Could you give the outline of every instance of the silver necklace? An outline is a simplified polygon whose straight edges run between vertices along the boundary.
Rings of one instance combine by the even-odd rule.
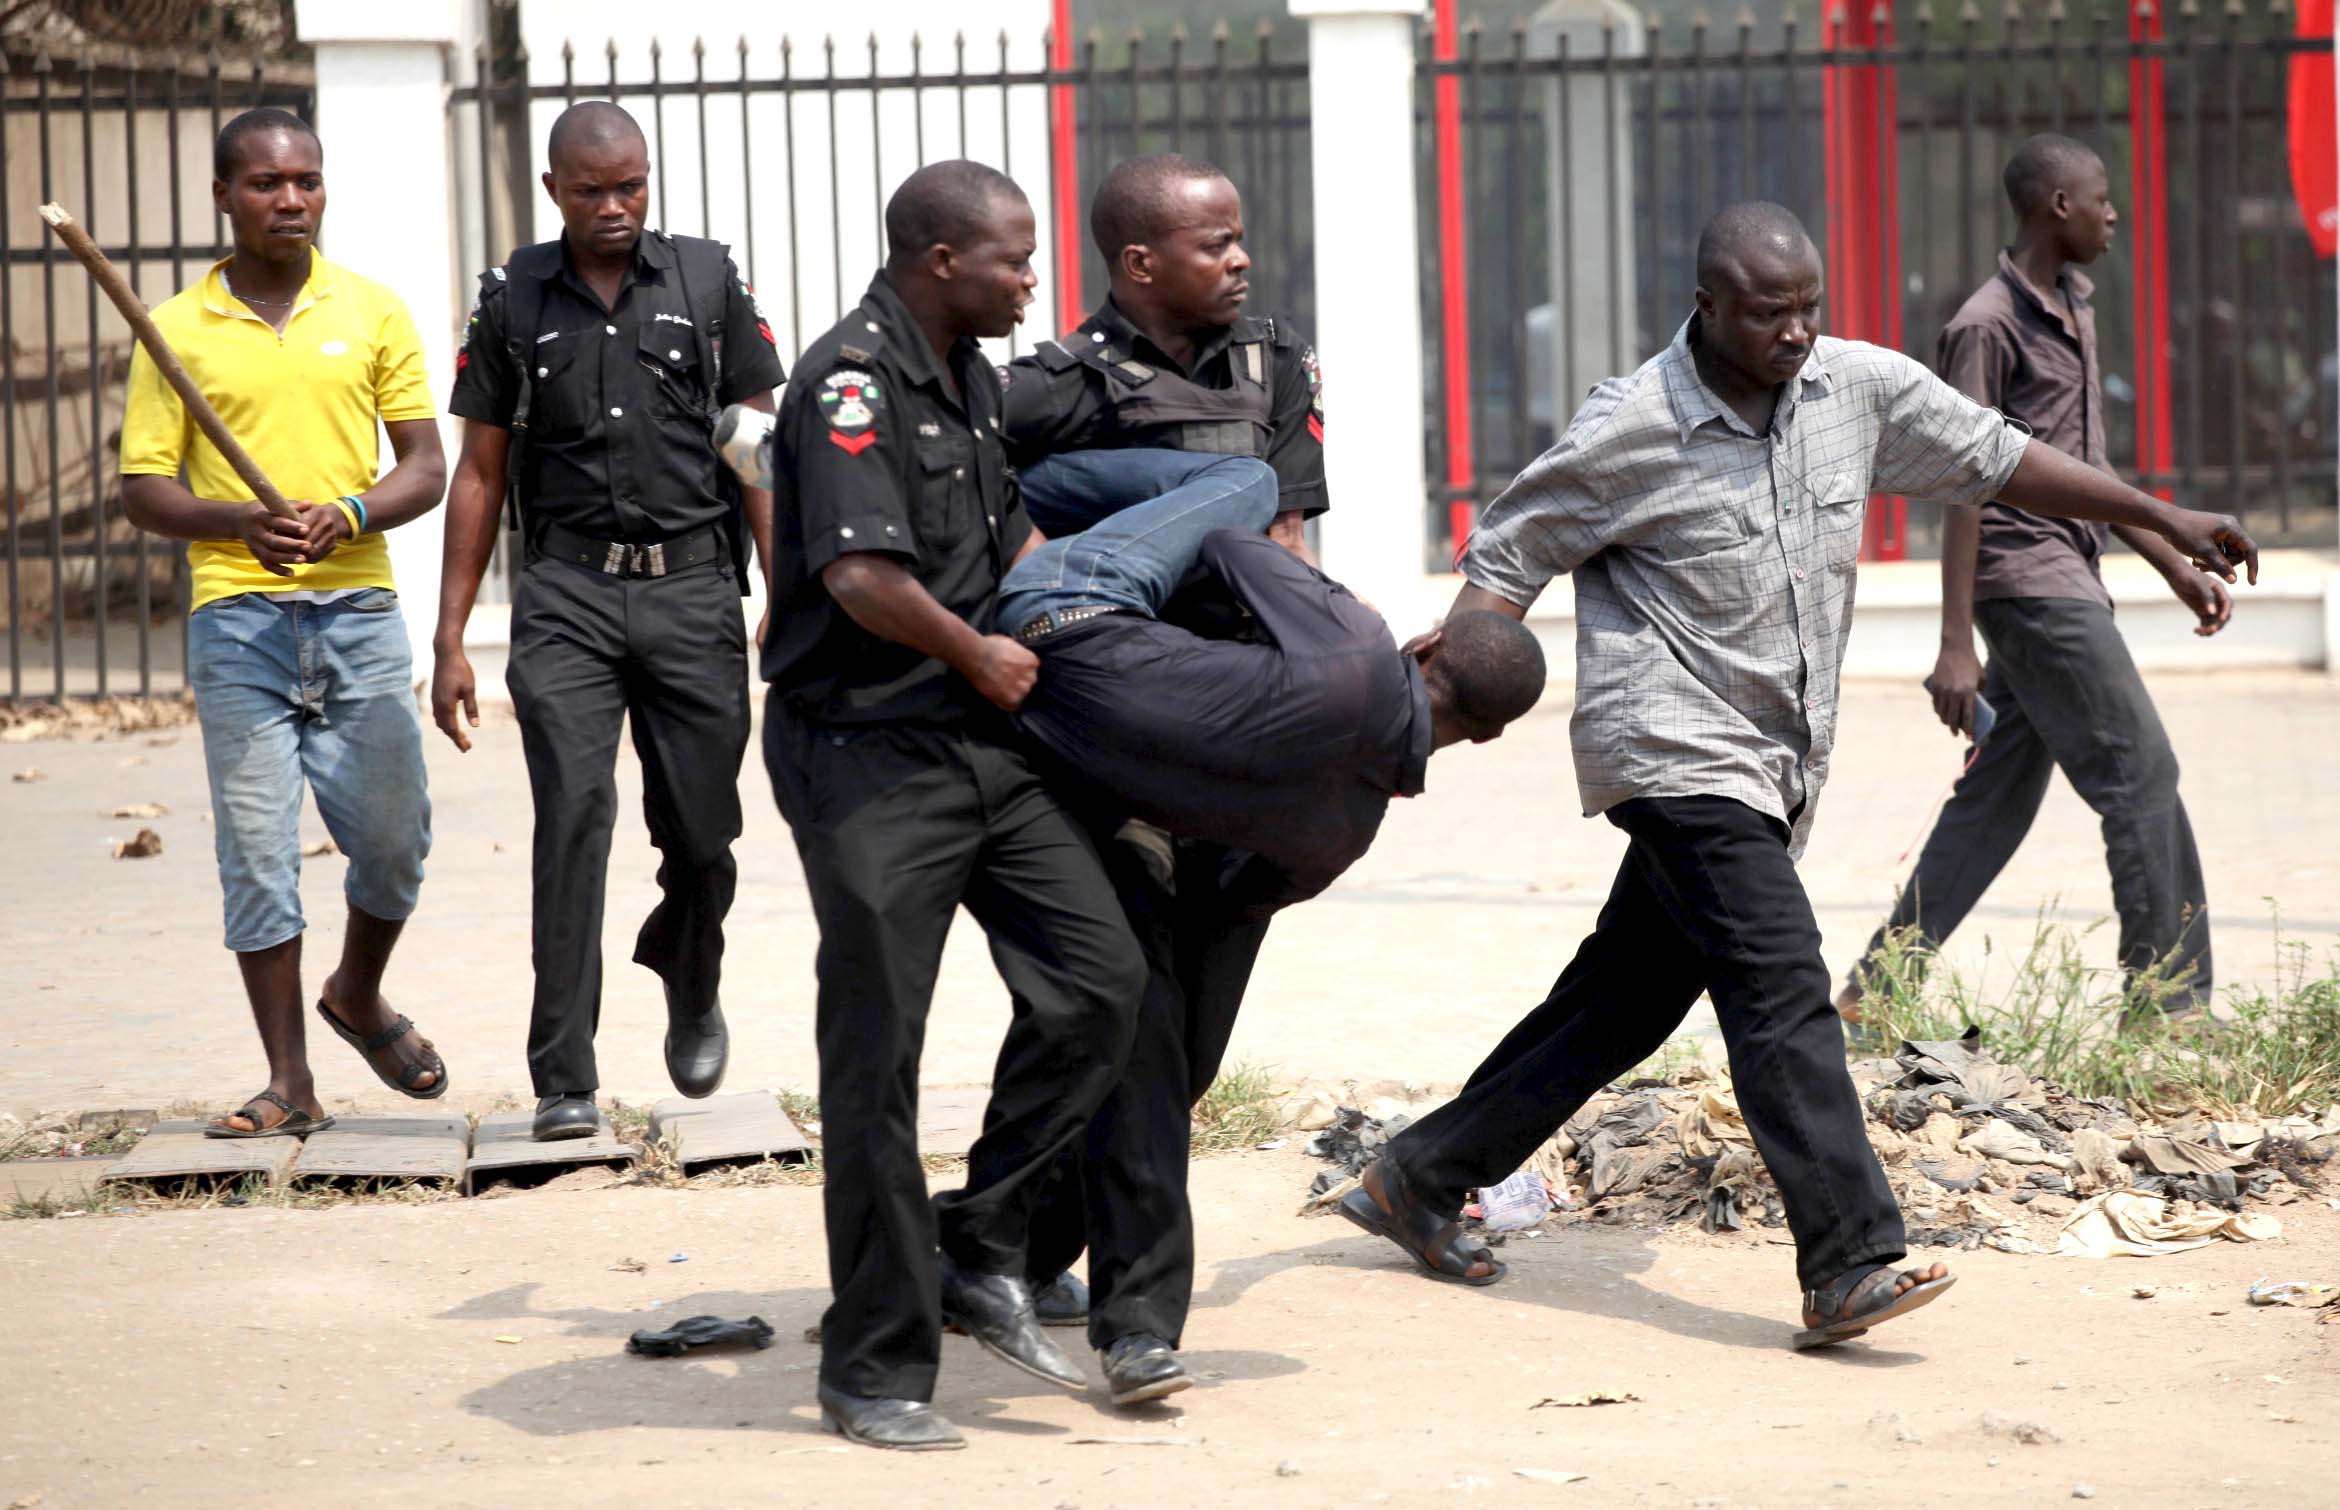
[[[250,305],[264,305],[274,307],[287,307],[294,303],[297,297],[284,299],[265,299],[242,294],[235,289],[224,266],[221,271],[222,285],[230,295]]]

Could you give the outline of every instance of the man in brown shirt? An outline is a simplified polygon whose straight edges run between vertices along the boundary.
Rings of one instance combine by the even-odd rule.
[[[1913,944],[1930,951],[1965,917],[2023,840],[2057,767],[2101,819],[2120,927],[2120,961],[2133,986],[2129,1014],[2197,1012],[2210,998],[2211,957],[2203,878],[2193,833],[2177,791],[2178,767],[2166,734],[2119,632],[2098,567],[2106,525],[2043,516],[1994,501],[1979,511],[1947,510],[1944,529],[1942,651],[1925,685],[1944,724],[1978,746],[1883,929],[1874,937],[1837,1000],[1840,1013],[1857,1023],[1867,976],[1890,930],[1915,929]],[[2104,162],[2083,143],[2052,133],[2027,140],[2005,167],[2004,182],[2020,223],[2016,243],[2001,254],[1998,274],[1971,296],[1941,335],[1937,364],[1948,383],[2024,425],[2039,440],[2108,472],[2091,282],[2072,265],[2092,262],[2110,246],[2116,221]],[[2123,540],[2158,568],[2210,636],[2232,616],[2231,597],[2218,579],[2196,570],[2158,534],[2114,525]],[[1987,670],[1974,651],[1977,627],[1991,655]]]

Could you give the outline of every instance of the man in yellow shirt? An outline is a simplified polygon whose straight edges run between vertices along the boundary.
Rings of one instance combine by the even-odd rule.
[[[197,430],[142,348],[133,355],[122,438],[124,512],[139,527],[188,542],[195,589],[187,650],[211,789],[228,949],[235,952],[270,1067],[269,1087],[206,1130],[220,1138],[302,1134],[328,1126],[307,1062],[302,1006],[299,816],[304,778],[347,865],[348,924],[338,969],[326,978],[316,1010],[389,1087],[422,1100],[443,1095],[445,1064],[378,989],[393,946],[417,899],[429,837],[429,812],[408,645],[382,533],[438,504],[446,475],[419,338],[396,295],[327,262],[312,247],[325,205],[321,144],[305,122],[281,109],[253,109],[226,123],[215,144],[214,202],[232,225],[235,253],[152,313],[206,398],[299,513],[293,520],[271,516]],[[379,479],[378,421],[387,431],[397,464]]]

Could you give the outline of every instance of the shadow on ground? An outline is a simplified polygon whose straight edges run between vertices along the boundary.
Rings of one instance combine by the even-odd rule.
[[[803,1337],[818,1322],[829,1298],[823,1290],[707,1291],[671,1299],[652,1311],[581,1307],[547,1308],[534,1304],[538,1283],[527,1282],[484,1293],[440,1314],[436,1320],[473,1324],[551,1323],[565,1336],[603,1341],[606,1351],[521,1370],[461,1397],[461,1408],[538,1437],[562,1437],[629,1428],[765,1431],[823,1439],[815,1392],[819,1347]],[[1019,1402],[1057,1393],[992,1358],[965,1337],[946,1335],[936,1404],[954,1421],[992,1431],[1058,1439],[1074,1433],[1065,1427],[1015,1418]],[[726,1350],[657,1360],[628,1354],[624,1342],[632,1332],[704,1314],[732,1317],[760,1316],[776,1330],[773,1346],[760,1350]],[[1200,1388],[1300,1373],[1307,1365],[1284,1354],[1247,1349],[1188,1352]],[[1177,1419],[1176,1403],[1116,1411],[1097,1388],[1093,1368],[1091,1393],[1100,1434],[1126,1433]]]

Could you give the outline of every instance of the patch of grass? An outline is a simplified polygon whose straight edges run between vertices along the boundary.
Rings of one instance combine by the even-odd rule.
[[[321,1210],[355,1205],[422,1204],[464,1199],[457,1184],[395,1177],[348,1181],[271,1184],[265,1175],[255,1173],[222,1182],[196,1177],[151,1184],[140,1182],[111,1183],[100,1187],[101,1205],[91,1207],[109,1214],[256,1207],[302,1210]]]
[[[1671,1084],[1684,1072],[1702,1062],[1696,1043],[1685,1037],[1676,1037],[1668,1040],[1659,1050],[1622,1078],[1622,1082],[1629,1085],[1644,1080]]]
[[[1905,1039],[1948,1039],[1978,1025],[1993,1056],[2087,1097],[2112,1099],[2164,1114],[2193,1109],[2284,1114],[2340,1099],[2340,948],[2319,961],[2306,943],[2276,935],[2277,970],[2272,989],[2228,990],[2222,1011],[2171,1021],[2165,1008],[2189,989],[2184,971],[2169,959],[2133,977],[2083,959],[2083,942],[2103,921],[2078,929],[2052,923],[2043,909],[2003,985],[1992,986],[1994,954],[1986,942],[1985,966],[1973,981],[1939,960],[1909,932],[1891,935],[1864,972],[1866,1041],[1881,1048]]]
[[[797,1127],[809,1137],[815,1136],[821,1120],[820,1103],[815,1095],[792,1089],[782,1089],[775,1093],[783,1111]]]
[[[6,1210],[0,1212],[0,1220],[39,1220],[67,1216],[105,1213],[119,1202],[119,1192],[110,1190],[101,1184],[76,1194],[15,1198]]]
[[[1193,1110],[1191,1152],[1198,1155],[1251,1147],[1281,1131],[1272,1081],[1266,1068],[1246,1063],[1225,1067]]]

